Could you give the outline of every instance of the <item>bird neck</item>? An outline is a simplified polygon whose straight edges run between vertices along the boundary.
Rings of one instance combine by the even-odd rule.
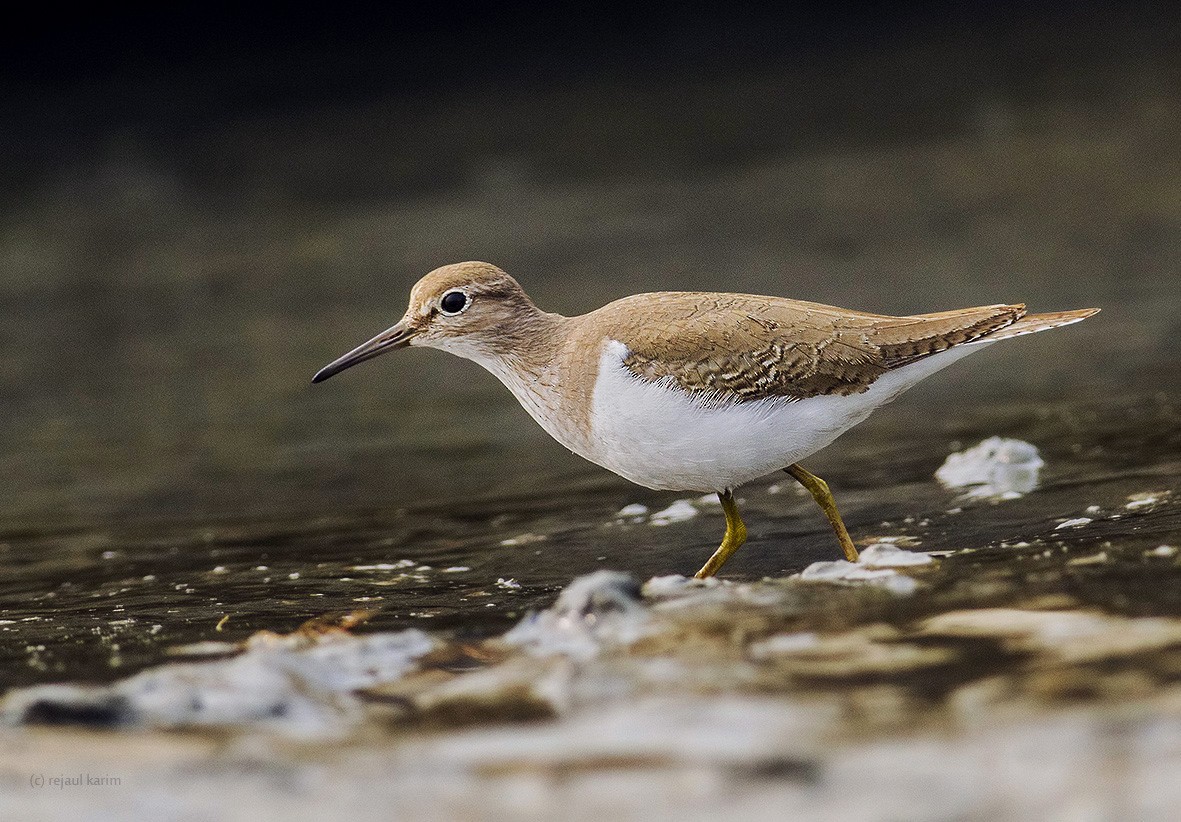
[[[520,309],[512,321],[498,328],[495,336],[485,340],[485,346],[488,354],[503,365],[528,375],[540,375],[554,365],[563,346],[569,319],[560,315],[542,311],[530,303]]]

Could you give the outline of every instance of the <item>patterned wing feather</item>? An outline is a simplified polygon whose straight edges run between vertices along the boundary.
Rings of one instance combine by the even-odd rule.
[[[731,402],[773,397],[800,399],[816,396],[862,393],[885,372],[955,346],[982,338],[1019,320],[1025,312],[1023,305],[998,305],[903,317],[893,317],[848,311],[806,302],[739,295],[674,293],[655,295],[658,306],[639,321],[625,319],[636,316],[630,298],[615,303],[618,337],[630,349],[624,364],[641,379],[670,381],[710,402]]]

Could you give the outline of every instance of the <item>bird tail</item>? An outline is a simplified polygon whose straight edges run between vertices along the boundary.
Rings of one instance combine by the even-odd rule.
[[[1082,309],[1027,315],[1016,321],[993,332],[983,336],[973,342],[990,342],[1040,332],[1046,330],[1079,322],[1099,312],[1099,308]]]

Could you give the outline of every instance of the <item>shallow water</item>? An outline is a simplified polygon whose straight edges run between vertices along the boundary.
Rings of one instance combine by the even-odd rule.
[[[168,647],[207,639],[236,640],[262,628],[285,631],[318,614],[373,608],[369,630],[417,627],[485,637],[546,602],[572,577],[598,567],[625,568],[640,576],[691,571],[708,556],[723,527],[719,506],[690,497],[696,517],[664,526],[616,521],[623,502],[645,501],[654,512],[676,499],[588,476],[583,486],[520,497],[489,495],[427,506],[294,518],[247,518],[11,531],[4,534],[3,651],[8,685],[65,679],[109,679],[161,658]],[[879,430],[831,450],[848,454],[817,461],[836,488],[852,533],[862,545],[878,536],[908,538],[925,550],[977,549],[965,564],[1025,561],[1027,591],[1062,588],[1063,563],[1089,552],[1107,551],[1107,563],[1067,574],[1067,590],[1096,605],[1129,613],[1173,613],[1181,609],[1176,587],[1143,552],[1178,539],[1181,447],[1160,434],[1175,425],[1180,412],[1171,402],[1155,398],[1130,409],[1120,402],[1038,406],[1037,412],[992,407],[986,419],[966,418],[925,438],[904,431],[901,408],[884,412]],[[747,579],[795,573],[815,560],[836,558],[838,549],[817,510],[785,477],[754,484],[742,492],[751,539],[727,568],[728,578]],[[1038,443],[1048,463],[1041,488],[1022,499],[999,502],[963,501],[933,481],[931,467],[973,425],[1021,433]],[[1094,520],[1081,527],[1056,530],[1057,523],[1078,516]],[[970,594],[979,579],[970,572],[955,586]],[[1159,502],[1137,506],[1134,496],[1154,492]],[[515,579],[520,588],[496,583]]]
[[[716,507],[668,527],[609,524],[626,503],[664,508],[678,497],[639,489],[570,455],[539,432],[501,386],[475,366],[435,352],[402,351],[313,388],[307,382],[318,366],[396,319],[412,279],[434,264],[462,257],[489,257],[515,272],[542,305],[574,313],[642,288],[717,288],[792,295],[898,313],[1017,298],[1037,309],[1100,305],[1105,313],[1079,326],[1008,343],[937,375],[810,462],[834,487],[856,540],[879,534],[914,536],[928,549],[978,548],[1050,537],[1055,523],[1094,505],[1118,512],[1132,493],[1180,489],[1178,270],[1181,206],[1155,194],[1176,181],[1181,98],[1166,97],[1131,125],[1082,106],[1086,136],[1063,124],[1034,136],[1015,109],[1012,134],[959,133],[925,149],[786,153],[672,182],[662,179],[577,181],[515,176],[395,202],[318,202],[242,189],[233,200],[169,176],[167,159],[118,154],[43,185],[32,201],[9,205],[4,221],[6,358],[0,371],[0,406],[8,431],[0,446],[6,492],[0,504],[3,683],[111,678],[162,658],[167,647],[207,639],[239,639],[260,628],[289,629],[315,614],[372,607],[374,630],[412,625],[485,637],[546,602],[572,577],[600,567],[626,568],[640,576],[692,571],[709,555],[723,527]],[[832,556],[836,548],[818,514],[781,476],[743,489],[751,541],[726,569],[735,578],[783,575]],[[1034,442],[1048,462],[1042,489],[1016,502],[961,506],[931,478],[948,452],[998,433]],[[1113,542],[1117,559],[1072,584],[1124,609],[1144,600],[1172,609],[1176,596],[1155,587],[1136,557],[1152,540],[1177,541],[1175,517],[1137,511],[1053,537],[1085,548]],[[1092,218],[1068,221],[1024,175],[1044,166],[1064,203],[1092,203]],[[314,145],[316,131],[282,124]]]

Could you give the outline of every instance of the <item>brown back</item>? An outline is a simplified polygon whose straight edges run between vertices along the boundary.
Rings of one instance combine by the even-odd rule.
[[[629,347],[625,365],[642,380],[670,380],[687,391],[704,394],[707,401],[730,402],[772,397],[799,399],[821,395],[862,393],[886,371],[990,334],[1019,320],[1025,313],[1024,305],[995,305],[912,316],[894,317],[846,310],[808,302],[748,295],[683,292],[667,292],[624,298],[590,314],[600,330]]]

